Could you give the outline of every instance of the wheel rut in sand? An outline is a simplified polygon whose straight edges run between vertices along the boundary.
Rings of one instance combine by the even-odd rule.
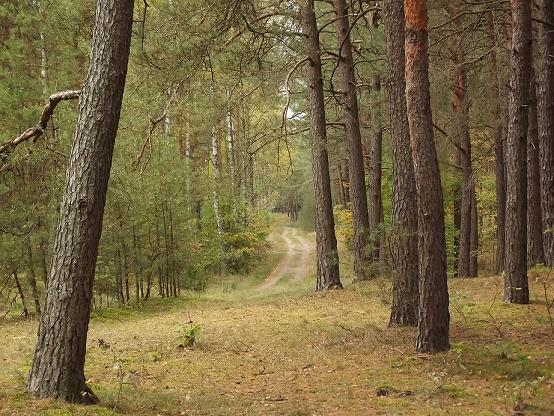
[[[259,287],[260,290],[269,289],[286,277],[290,277],[292,281],[298,282],[305,278],[309,273],[311,268],[315,250],[313,242],[305,238],[297,228],[289,227],[283,227],[282,237],[286,245],[285,254],[278,264]]]

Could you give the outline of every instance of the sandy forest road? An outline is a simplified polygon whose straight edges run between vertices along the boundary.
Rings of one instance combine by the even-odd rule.
[[[313,241],[307,239],[298,228],[288,227],[283,227],[281,236],[285,243],[286,247],[284,256],[262,284],[257,289],[264,290],[271,288],[284,278],[289,277],[292,282],[299,282],[309,275],[314,266],[315,246]]]

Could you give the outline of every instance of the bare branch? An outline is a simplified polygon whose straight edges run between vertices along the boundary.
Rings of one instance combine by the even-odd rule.
[[[48,101],[41,114],[40,120],[38,124],[28,129],[12,140],[0,145],[0,155],[7,155],[18,145],[31,139],[35,142],[39,137],[43,135],[47,127],[49,121],[57,105],[62,101],[77,99],[79,98],[81,91],[79,90],[70,90],[56,93],[50,96]]]

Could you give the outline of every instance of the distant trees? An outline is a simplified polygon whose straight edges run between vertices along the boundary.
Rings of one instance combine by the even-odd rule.
[[[485,30],[485,43],[490,52],[488,55],[487,70],[487,78],[490,92],[492,109],[491,113],[495,120],[493,135],[494,133],[495,185],[495,199],[496,205],[495,209],[496,215],[495,221],[496,227],[496,256],[494,268],[494,273],[499,274],[504,270],[505,252],[505,243],[506,189],[504,127],[505,113],[502,108],[502,97],[499,76],[497,44],[494,15],[493,11],[489,11],[486,15]]]
[[[40,323],[38,337],[27,389],[34,396],[61,398],[70,402],[91,403],[98,399],[87,386],[84,371],[86,344],[95,269],[115,139],[118,128],[130,48],[133,13],[133,0],[98,0],[96,8],[96,21],[93,34],[90,67],[81,95],[78,120],[66,178],[66,182],[55,240],[44,310]]]
[[[541,205],[540,174],[539,147],[537,109],[537,97],[536,90],[537,86],[534,65],[534,59],[531,59],[529,96],[528,115],[527,148],[527,257],[527,266],[530,267],[545,263],[543,241],[543,227]]]
[[[465,44],[463,36],[463,30],[461,8],[461,0],[453,0],[448,7],[449,14],[452,19],[454,33],[450,47],[452,56],[453,72],[453,91],[452,106],[454,113],[454,120],[452,132],[452,136],[456,147],[455,152],[455,160],[461,165],[462,177],[460,192],[460,231],[458,239],[458,258],[457,273],[458,277],[477,277],[477,260],[476,256],[478,232],[477,225],[477,211],[475,193],[475,181],[472,162],[472,151],[469,110],[468,85],[465,64]]]

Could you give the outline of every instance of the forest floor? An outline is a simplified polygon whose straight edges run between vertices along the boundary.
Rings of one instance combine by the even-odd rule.
[[[36,335],[37,321],[0,321],[0,415],[264,415],[554,415],[554,335],[545,305],[544,293],[538,279],[532,278],[532,304],[525,306],[506,305],[502,301],[502,280],[498,277],[450,280],[452,349],[447,353],[431,356],[414,352],[414,329],[387,328],[391,293],[391,281],[384,279],[354,284],[345,279],[346,289],[327,293],[313,293],[313,236],[286,226],[272,235],[274,250],[267,260],[248,278],[228,277],[201,294],[189,294],[179,299],[152,300],[141,307],[105,310],[94,314],[90,328],[86,372],[89,384],[101,399],[101,406],[84,407],[47,400],[30,400],[24,390]],[[179,348],[190,318],[202,328],[196,345],[190,348]],[[552,299],[554,290],[552,286],[547,293]],[[299,281],[296,272],[305,274]]]

